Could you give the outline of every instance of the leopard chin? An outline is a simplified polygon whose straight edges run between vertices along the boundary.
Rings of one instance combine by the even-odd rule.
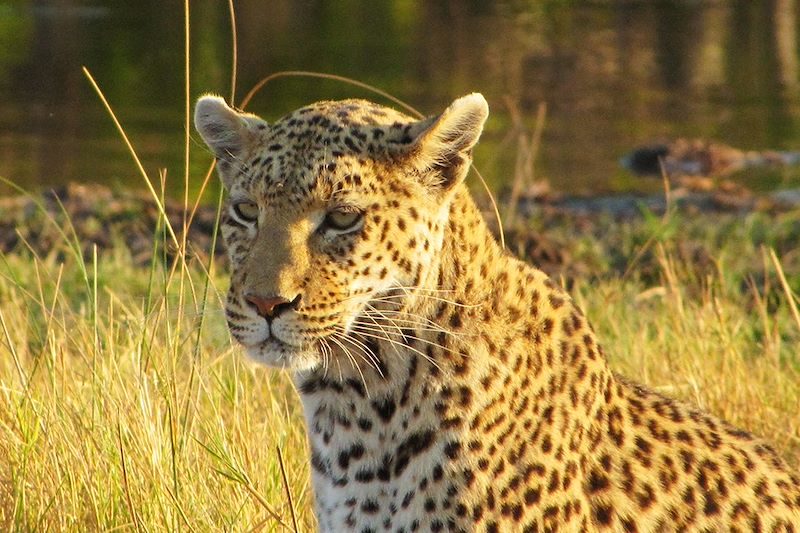
[[[244,345],[245,351],[248,357],[257,363],[274,368],[292,371],[306,371],[315,369],[321,362],[320,351],[311,345],[307,346],[297,347],[282,342],[274,337],[268,339],[255,345]]]

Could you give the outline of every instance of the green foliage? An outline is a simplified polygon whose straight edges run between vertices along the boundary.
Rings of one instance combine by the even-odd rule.
[[[3,3],[0,7],[0,84],[6,85],[11,78],[13,69],[18,68],[27,58],[27,54],[34,41],[34,18],[30,8],[30,1],[21,1],[11,5]]]

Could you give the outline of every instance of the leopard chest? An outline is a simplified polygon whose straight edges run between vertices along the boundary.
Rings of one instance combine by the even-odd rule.
[[[298,379],[308,433],[317,516],[322,531],[403,531],[472,528],[476,522],[497,520],[518,523],[537,507],[564,506],[563,487],[577,488],[580,452],[585,431],[568,418],[585,407],[571,404],[575,395],[568,379],[545,364],[547,351],[517,338],[492,350],[485,340],[474,339],[467,345],[449,345],[447,352],[437,353],[436,367],[414,350],[399,353],[391,346],[381,346],[375,352],[382,362],[380,372],[340,376],[335,368]]]
[[[306,414],[317,515],[321,531],[368,531],[434,529],[444,506],[455,508],[460,486],[445,469],[453,470],[453,439],[449,432],[441,431],[433,400],[427,401],[418,395],[403,397],[403,388],[368,392],[363,383],[355,380],[338,381],[327,379],[315,382],[312,392],[307,385],[302,395]]]

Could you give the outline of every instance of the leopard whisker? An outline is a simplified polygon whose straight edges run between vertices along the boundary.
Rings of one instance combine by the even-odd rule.
[[[431,340],[409,334],[405,334],[400,332],[388,332],[378,324],[378,329],[371,325],[359,322],[357,331],[354,327],[354,331],[359,332],[366,330],[368,331],[385,333],[388,335],[394,335],[400,337],[405,340],[410,339],[433,347],[438,348],[453,354],[463,354],[460,352]],[[400,341],[396,342],[413,349],[405,343]]]
[[[387,317],[379,310],[373,306],[366,304],[373,309],[371,310],[376,313],[386,320],[388,320],[397,331],[402,334],[402,329],[391,319]],[[377,323],[373,317],[367,314],[368,318],[370,318],[373,322]]]
[[[362,314],[371,320],[375,320],[374,312],[378,314],[380,318],[391,321],[395,326],[402,325],[407,329],[417,330],[425,332],[446,334],[456,338],[470,336],[471,334],[451,331],[437,324],[417,315],[402,313],[397,313],[393,316],[392,314],[375,309],[370,310],[368,309]],[[421,321],[412,320],[416,318]]]
[[[329,356],[331,355],[330,348],[325,339],[319,339],[318,343],[322,357],[323,361],[322,360],[323,372],[323,377],[326,378],[328,370]]]
[[[338,358],[333,357],[333,349],[330,345],[327,338],[319,338],[318,341],[323,352],[325,371],[323,375],[327,377],[327,372],[328,368],[332,362],[336,362],[337,367],[340,380],[343,380],[341,366]]]
[[[455,336],[474,336],[465,332],[457,332],[451,331],[428,319],[422,316],[399,311],[385,310],[379,310],[368,304],[369,309],[364,314],[370,314],[374,311],[379,313],[387,319],[394,313],[396,317],[391,319],[395,322],[401,324],[409,324],[412,328],[416,325],[421,326],[413,329],[418,329],[425,331],[443,333]],[[418,321],[411,319],[419,319]]]
[[[409,338],[414,339],[427,344],[437,346],[444,350],[454,352],[439,344],[411,334],[407,334],[399,327],[395,321],[387,317],[377,309],[373,308],[374,311],[378,313],[381,317],[390,322],[404,340]],[[383,330],[382,325],[373,317],[368,313],[364,315],[371,320],[378,327]],[[365,324],[361,323],[362,327]]]
[[[370,398],[370,395],[367,383],[362,371],[355,358],[348,348],[337,338],[338,334],[334,332],[329,338],[340,347],[343,352],[350,361],[352,366],[359,374],[361,378],[362,382],[364,386],[366,396]],[[369,362],[361,356],[365,362]]]
[[[340,325],[334,328],[334,335],[340,340],[349,342],[352,344],[362,352],[359,356],[367,362],[369,366],[376,369],[381,374],[380,362],[367,346],[362,343],[357,344]]]
[[[397,283],[397,284],[392,286],[393,289],[410,290],[430,292],[443,293],[454,293],[457,292],[453,289],[439,289],[431,288],[420,285],[408,285],[408,286]]]
[[[413,296],[433,301],[450,304],[456,307],[465,308],[477,308],[483,306],[483,303],[475,304],[468,304],[455,301],[442,297],[421,293],[413,294],[415,293],[407,293],[409,294],[383,295],[375,298],[371,298],[371,301],[391,301],[392,299],[405,298]]]
[[[483,303],[474,304],[470,304],[459,302],[433,294],[426,294],[426,292],[454,292],[449,290],[445,290],[439,291],[422,287],[394,287],[394,286],[381,293],[371,298],[370,301],[389,301],[402,298],[416,297],[453,305],[454,306],[464,308],[475,308],[484,305]],[[397,293],[393,294],[387,291],[398,290],[404,291],[401,293]]]
[[[422,324],[417,322],[394,318],[393,321],[398,323],[399,326],[402,326],[403,332],[401,335],[406,335],[405,330],[410,329],[416,331],[430,333],[438,333],[451,334],[455,336],[466,335],[465,334],[449,332],[446,330],[426,327]],[[370,319],[374,318],[371,313],[365,313]],[[387,317],[376,317],[379,318],[389,318]]]
[[[414,347],[393,339],[387,335],[385,330],[381,329],[384,334],[383,336],[375,334],[372,330],[366,329],[361,324],[353,328],[355,332],[362,336],[372,338],[378,340],[384,340],[390,343],[396,347],[402,347],[410,350],[418,354],[429,362],[440,371],[441,367],[428,355]]]
[[[349,335],[349,334],[342,329],[336,332],[339,338],[353,344],[362,351],[364,356],[370,360],[371,365],[379,374],[383,378],[385,377],[380,367],[381,363],[380,361],[365,344]]]

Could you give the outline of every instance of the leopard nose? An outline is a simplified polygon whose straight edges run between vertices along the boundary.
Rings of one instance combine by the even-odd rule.
[[[299,305],[301,298],[299,294],[291,301],[281,296],[275,296],[265,297],[253,294],[247,294],[244,299],[256,308],[259,315],[269,320],[273,319],[289,309],[296,309]]]

